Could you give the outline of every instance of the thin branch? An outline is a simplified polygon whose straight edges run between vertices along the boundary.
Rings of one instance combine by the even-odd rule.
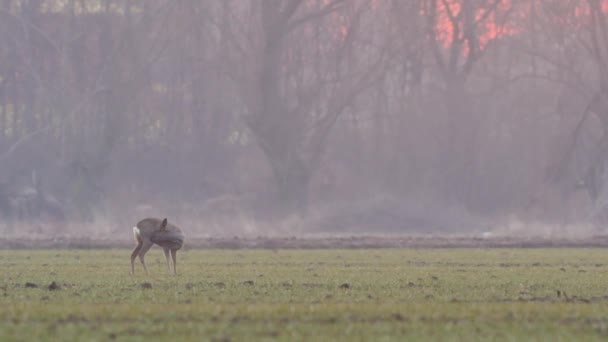
[[[310,13],[299,18],[295,19],[289,23],[287,31],[290,32],[296,28],[310,21],[324,17],[340,9],[344,6],[345,0],[334,0],[318,11]]]
[[[430,0],[430,7],[427,12],[427,31],[429,42],[431,46],[431,51],[435,58],[437,64],[444,78],[447,79],[447,68],[445,60],[443,55],[439,46],[438,38],[436,33],[437,17],[437,8],[435,0]]]

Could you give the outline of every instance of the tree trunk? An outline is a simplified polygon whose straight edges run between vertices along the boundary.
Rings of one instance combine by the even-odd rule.
[[[308,210],[308,204],[309,186],[311,178],[311,171],[304,161],[296,157],[289,160],[280,160],[276,158],[270,161],[277,186],[277,198],[280,209],[286,213],[297,213],[304,216]]]
[[[475,158],[475,127],[476,123],[474,119],[473,110],[467,93],[465,89],[465,83],[458,80],[454,80],[447,83],[446,95],[445,99],[447,128],[444,155],[444,185],[446,193],[449,199],[467,206],[472,204],[471,192],[473,183]]]

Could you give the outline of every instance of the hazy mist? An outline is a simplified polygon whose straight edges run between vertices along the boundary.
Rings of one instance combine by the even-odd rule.
[[[0,4],[0,233],[4,235],[107,235],[131,239],[131,227],[144,216],[167,217],[192,236],[344,234],[532,234],[593,234],[604,230],[608,209],[608,0],[3,0]]]

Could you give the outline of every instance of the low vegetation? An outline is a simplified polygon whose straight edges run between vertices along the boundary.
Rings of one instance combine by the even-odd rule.
[[[605,340],[608,334],[608,252],[601,249],[452,249],[267,251],[230,250],[188,251],[180,254],[177,277],[168,275],[162,251],[155,247],[146,257],[151,274],[145,277],[139,264],[136,277],[129,276],[129,250],[92,250],[0,251],[0,340],[144,340],[148,339],[237,341],[259,339],[300,340],[455,340]]]

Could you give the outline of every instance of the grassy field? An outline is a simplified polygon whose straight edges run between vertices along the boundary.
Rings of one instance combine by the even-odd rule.
[[[608,336],[608,251],[600,249],[469,249],[258,251],[231,250],[189,251],[178,253],[178,276],[167,276],[163,253],[155,247],[146,257],[151,276],[143,275],[139,264],[136,276],[129,276],[129,250],[96,250],[0,251],[0,340],[54,341],[157,340],[212,340],[221,341],[264,340],[368,340],[372,341],[395,340],[528,340],[565,341],[606,340]]]

